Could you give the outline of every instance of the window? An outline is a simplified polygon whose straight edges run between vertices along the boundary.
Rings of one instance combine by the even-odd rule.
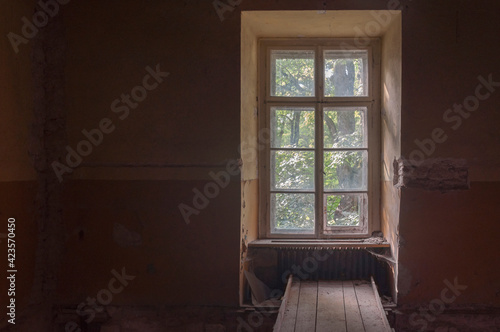
[[[259,232],[261,238],[313,238],[358,237],[368,236],[379,227],[380,149],[380,72],[379,39],[371,39],[361,48],[351,39],[313,39],[262,39],[259,43],[259,108],[260,144],[265,147],[259,156],[260,188],[260,217]]]

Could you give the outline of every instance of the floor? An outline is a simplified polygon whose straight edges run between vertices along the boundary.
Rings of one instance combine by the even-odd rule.
[[[345,332],[387,332],[391,331],[381,304],[372,284],[367,281],[306,281],[294,280],[288,285],[275,327],[275,331],[290,332],[322,332],[326,331]]]

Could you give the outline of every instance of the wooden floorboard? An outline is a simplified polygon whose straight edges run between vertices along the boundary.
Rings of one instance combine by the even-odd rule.
[[[390,332],[391,330],[378,296],[375,284],[365,281],[304,281],[294,280],[289,287],[281,308],[282,316],[276,323],[274,331],[290,332]]]
[[[366,332],[375,332],[386,331],[386,327],[384,323],[383,318],[379,309],[371,284],[366,283],[362,284],[359,284],[354,287],[359,306],[360,311],[364,326]]]
[[[342,281],[318,281],[318,298],[316,324],[316,332],[346,332],[346,326],[344,306],[344,296],[343,292]]]
[[[357,300],[356,295],[352,281],[344,281],[343,284],[344,299],[345,307],[346,319],[346,323],[347,331],[352,332],[365,332],[364,327]]]
[[[295,329],[295,332],[308,332],[315,331],[316,322],[317,302],[318,291],[317,282],[301,282],[299,302],[297,313],[297,317]]]
[[[295,325],[296,321],[299,298],[301,284],[298,280],[297,282],[294,281],[290,288],[290,293],[288,297],[288,300],[286,304],[286,308],[283,315],[283,319],[280,326],[275,330],[284,332],[287,331],[295,331]]]

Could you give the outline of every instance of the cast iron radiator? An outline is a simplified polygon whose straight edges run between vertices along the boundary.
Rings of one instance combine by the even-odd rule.
[[[315,248],[276,248],[277,254],[277,275],[281,277],[283,283],[290,273],[302,280],[369,280],[372,275],[382,294],[390,295],[389,282],[388,278],[390,266],[387,262],[381,260],[364,248],[331,248],[327,249]]]

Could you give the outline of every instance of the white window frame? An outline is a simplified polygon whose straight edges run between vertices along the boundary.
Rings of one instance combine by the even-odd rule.
[[[263,147],[259,155],[259,239],[279,238],[308,239],[363,238],[368,237],[375,231],[380,230],[380,161],[381,157],[380,120],[380,101],[381,97],[380,86],[380,40],[376,38],[366,39],[364,45],[359,46],[359,41],[349,38],[264,38],[259,40],[259,55],[258,59],[259,81],[258,87],[259,93],[259,133],[270,133],[270,109],[274,106],[311,106],[315,108],[315,156],[315,225],[314,234],[290,233],[271,233],[270,212],[270,148],[269,135],[259,134],[259,146]],[[323,171],[323,107],[353,107],[367,107],[367,138],[368,142],[367,183],[367,214],[360,222],[360,226],[344,226],[326,227],[323,210],[324,202],[322,169]],[[368,87],[367,96],[353,97],[323,97],[323,51],[332,49],[343,50],[368,50]],[[270,95],[270,76],[271,51],[280,49],[293,50],[315,50],[315,97],[278,97]]]

